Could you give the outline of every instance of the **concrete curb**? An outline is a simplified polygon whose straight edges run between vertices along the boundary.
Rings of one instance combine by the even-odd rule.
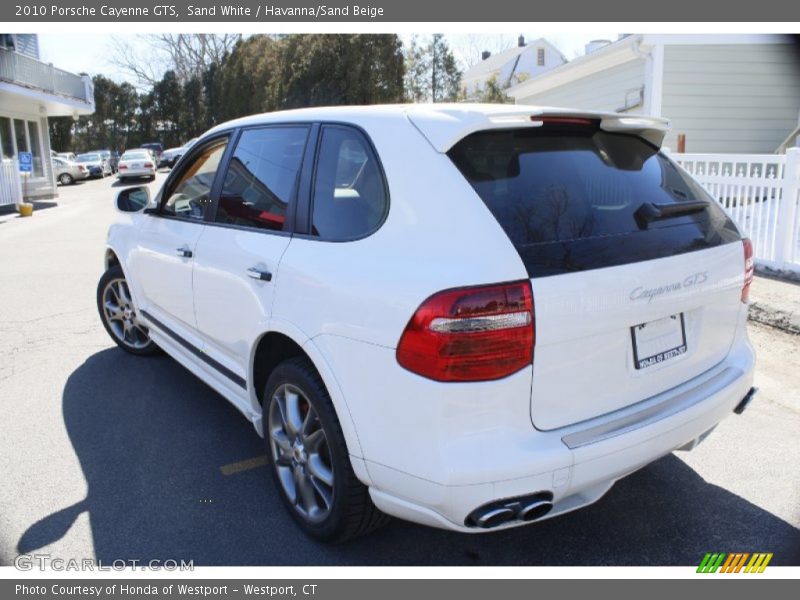
[[[748,308],[749,312],[748,316],[749,320],[770,326],[795,335],[800,335],[800,320],[797,315],[766,305],[756,302],[751,302]]]
[[[750,294],[749,315],[750,320],[770,326],[795,335],[800,335],[800,283],[790,279],[770,277],[758,272],[752,284]]]

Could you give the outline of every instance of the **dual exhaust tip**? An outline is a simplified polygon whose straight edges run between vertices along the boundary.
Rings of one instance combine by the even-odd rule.
[[[474,510],[465,520],[465,525],[469,527],[477,527],[485,529],[493,528],[513,520],[529,522],[542,518],[549,513],[553,506],[553,494],[549,492],[540,492],[532,495],[493,502],[482,506]]]

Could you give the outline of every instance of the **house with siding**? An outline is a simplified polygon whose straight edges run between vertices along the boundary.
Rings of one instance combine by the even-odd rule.
[[[775,35],[625,35],[615,42],[598,47],[582,56],[511,88],[506,92],[519,104],[558,106],[667,117],[672,127],[663,144],[676,151],[679,134],[685,135],[685,151],[695,153],[771,153],[797,144],[800,121],[800,53],[790,37]]]
[[[487,51],[482,52],[481,61],[465,71],[462,76],[462,90],[468,99],[472,97],[486,87],[487,82],[494,77],[501,88],[508,88],[522,81],[541,75],[547,71],[567,62],[563,54],[554,46],[546,40],[541,38],[528,43],[523,36],[519,36],[517,46],[503,51],[493,55]]]
[[[56,116],[70,116],[76,119],[81,115],[92,114],[95,108],[91,78],[59,69],[40,60],[38,34],[0,34],[0,175],[0,204],[17,202],[14,190],[22,191],[26,199],[45,199],[57,196],[56,183],[50,157],[50,144],[48,118]],[[32,156],[32,172],[22,186],[18,182],[20,177],[16,161],[19,152],[30,152]]]

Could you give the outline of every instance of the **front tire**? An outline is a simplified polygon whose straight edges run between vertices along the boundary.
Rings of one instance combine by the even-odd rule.
[[[309,535],[322,541],[343,541],[363,535],[385,524],[390,518],[375,507],[366,488],[354,474],[342,431],[331,400],[319,375],[307,359],[295,358],[283,362],[274,369],[266,384],[262,401],[265,445],[271,474],[283,502],[298,525]]]
[[[74,183],[74,180],[72,176],[68,173],[62,173],[59,177],[58,179],[61,184],[65,186],[70,185]]]
[[[119,265],[114,265],[103,274],[98,284],[96,297],[98,310],[103,324],[107,332],[118,346],[127,352],[138,355],[152,355],[160,352],[159,348],[150,338],[148,328],[139,321],[124,273]]]

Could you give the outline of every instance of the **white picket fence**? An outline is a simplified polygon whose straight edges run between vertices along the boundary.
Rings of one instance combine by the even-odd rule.
[[[18,165],[16,159],[0,159],[0,206],[5,205],[22,203],[22,191]]]
[[[757,263],[776,269],[800,273],[800,154],[800,148],[791,148],[783,155],[695,154],[669,154],[672,158],[694,177],[727,211],[731,217],[752,241]]]

